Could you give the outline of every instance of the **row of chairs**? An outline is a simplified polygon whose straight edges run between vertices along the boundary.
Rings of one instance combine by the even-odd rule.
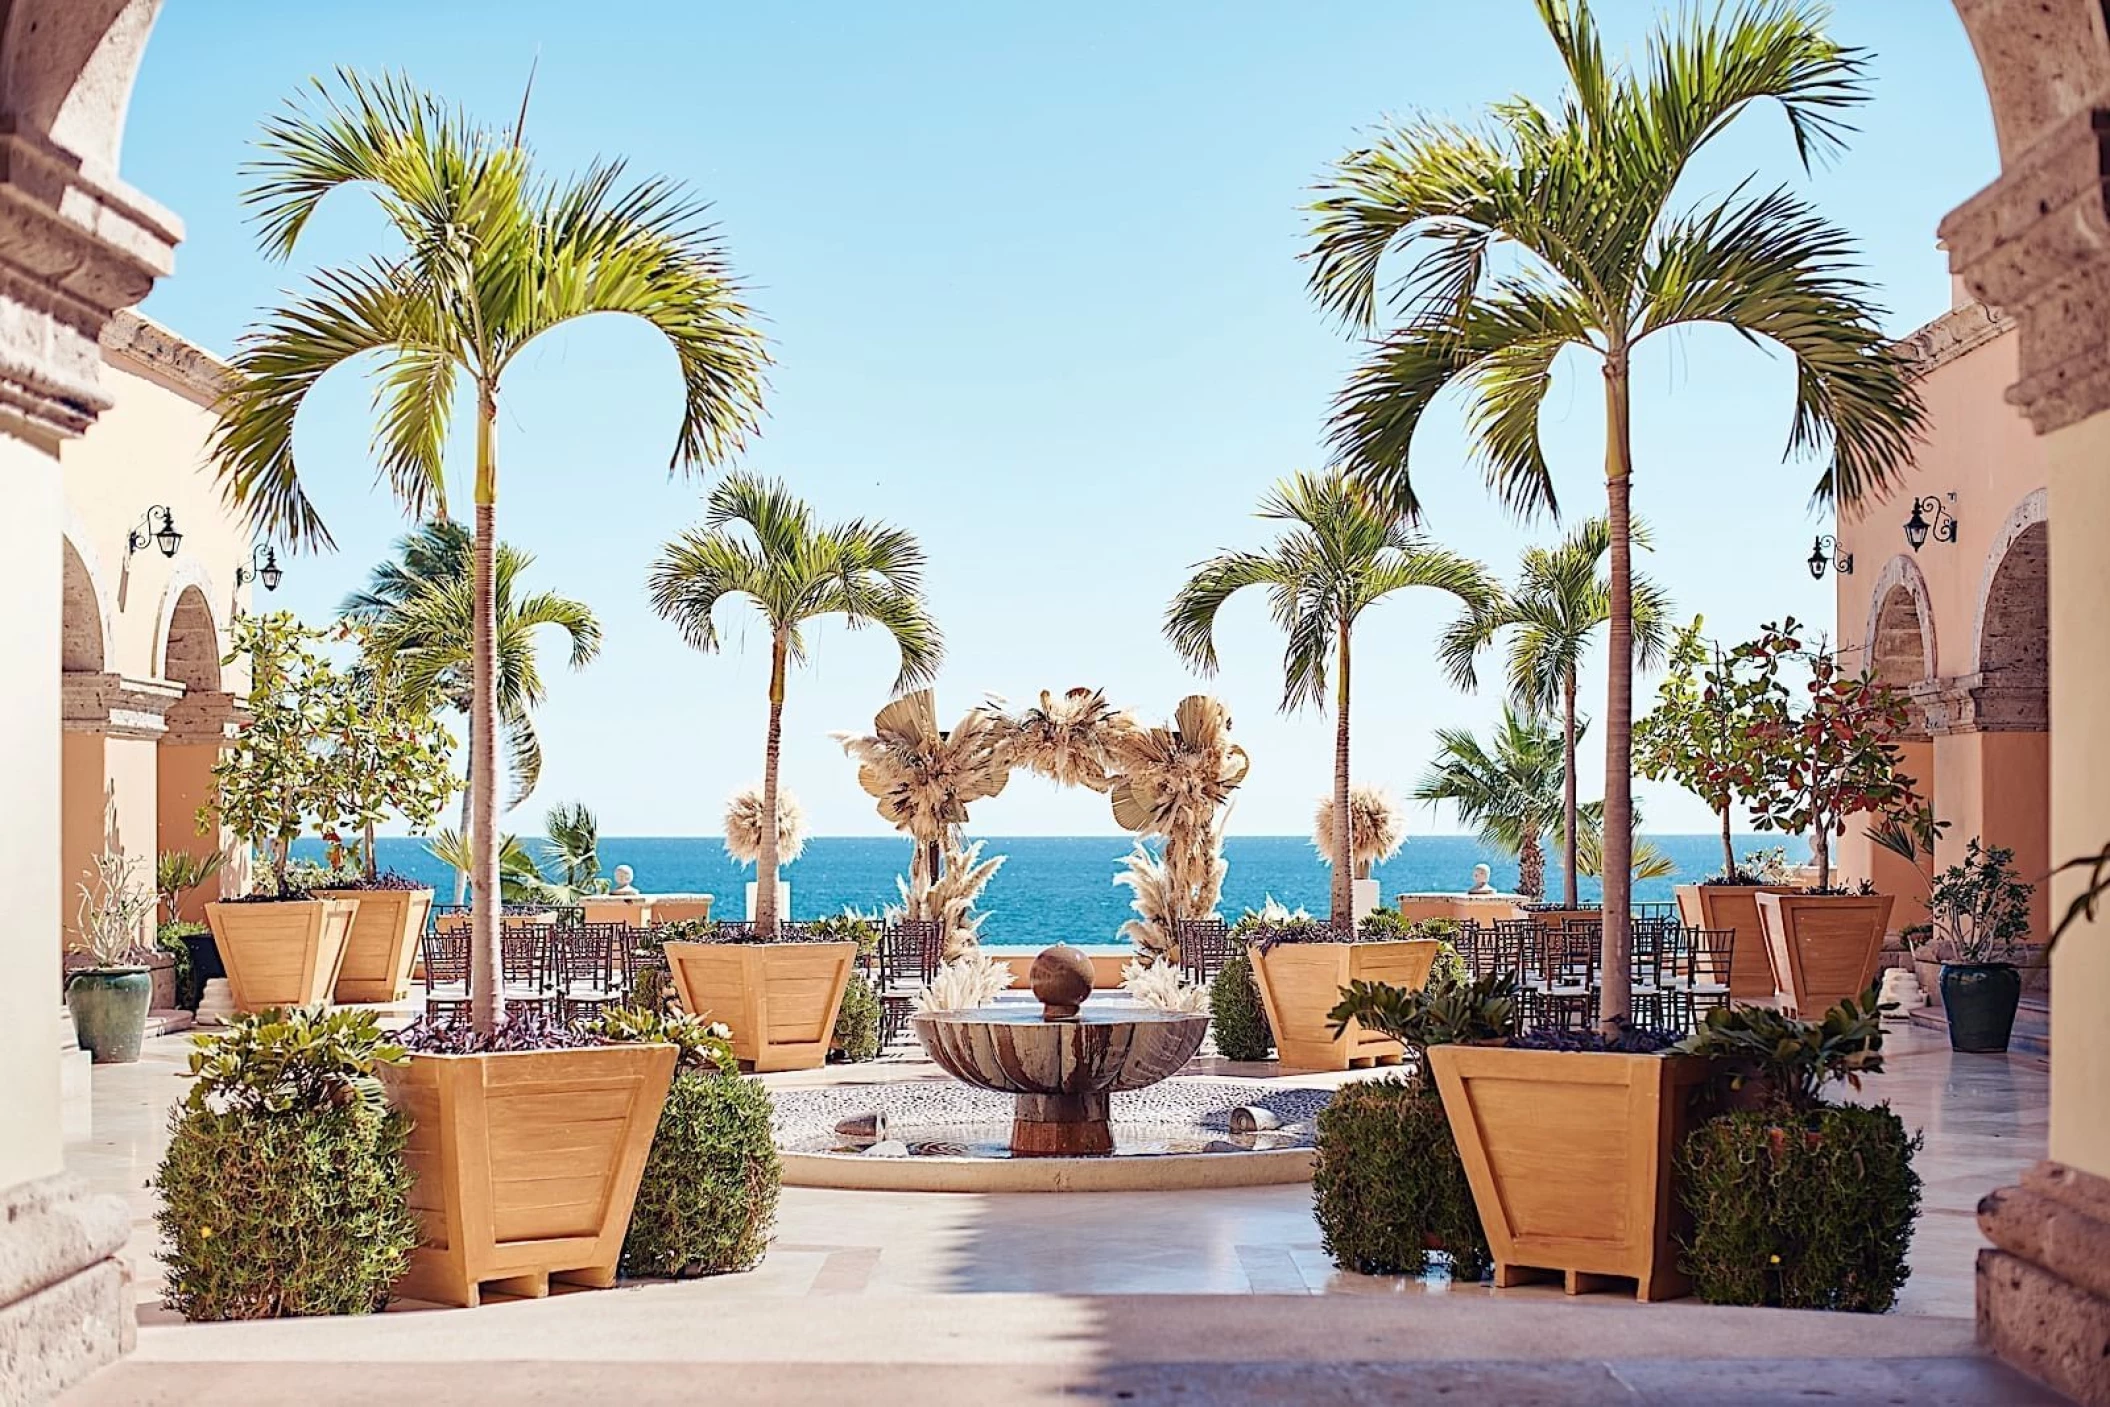
[[[1603,984],[1600,919],[1570,918],[1555,926],[1528,919],[1462,925],[1452,940],[1470,972],[1477,977],[1496,972],[1518,973],[1520,1014],[1527,1025],[1583,1030],[1597,1023]],[[1637,1024],[1675,1030],[1691,1030],[1707,1012],[1728,1003],[1736,931],[1687,927],[1671,916],[1633,919],[1629,977],[1631,1008]]]

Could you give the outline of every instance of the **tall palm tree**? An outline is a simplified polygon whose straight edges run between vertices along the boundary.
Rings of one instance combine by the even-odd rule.
[[[1605,474],[1610,534],[1606,751],[1607,821],[1603,1014],[1608,1026],[1629,1015],[1632,676],[1631,377],[1636,349],[1657,333],[1712,322],[1785,349],[1795,362],[1797,398],[1788,452],[1830,452],[1815,497],[1850,504],[1892,482],[1924,415],[1904,363],[1888,346],[1850,237],[1785,188],[1754,195],[1746,185],[1691,205],[1673,204],[1680,178],[1694,157],[1756,102],[1777,102],[1804,165],[1842,147],[1849,110],[1867,99],[1865,55],[1831,41],[1815,0],[1743,0],[1683,9],[1661,21],[1637,65],[1609,59],[1587,0],[1536,0],[1566,71],[1569,90],[1553,109],[1518,96],[1494,106],[1478,128],[1425,118],[1393,127],[1338,162],[1313,209],[1308,278],[1317,301],[1360,333],[1392,321],[1337,399],[1330,432],[1338,461],[1356,481],[1404,514],[1418,512],[1408,450],[1427,406],[1454,383],[1466,391],[1468,424],[1492,490],[1524,515],[1558,508],[1537,425],[1557,360],[1571,347],[1600,365],[1606,408]],[[1418,258],[1387,300],[1378,293],[1388,253],[1413,246]]]
[[[1278,483],[1263,502],[1258,517],[1290,525],[1265,552],[1226,552],[1201,563],[1167,609],[1165,632],[1176,651],[1197,671],[1212,675],[1218,664],[1214,632],[1218,614],[1230,597],[1250,586],[1267,587],[1272,618],[1285,635],[1283,711],[1325,703],[1331,669],[1336,723],[1333,793],[1338,855],[1354,854],[1350,833],[1351,638],[1361,614],[1394,592],[1421,586],[1451,593],[1470,609],[1486,609],[1493,597],[1493,583],[1480,564],[1434,544],[1335,475],[1302,474]],[[1344,927],[1352,922],[1352,868],[1335,864],[1331,886],[1331,921]]]
[[[597,817],[582,801],[554,805],[546,815],[543,854],[557,869],[560,883],[572,896],[592,892],[600,876]]]
[[[1564,904],[1572,908],[1578,904],[1577,687],[1581,664],[1595,630],[1609,622],[1611,589],[1598,572],[1611,544],[1607,520],[1594,516],[1579,523],[1557,547],[1526,549],[1516,587],[1500,594],[1486,611],[1466,611],[1444,634],[1438,652],[1455,685],[1465,689],[1476,688],[1475,656],[1506,632],[1509,644],[1507,670],[1509,695],[1527,711],[1561,717],[1565,784],[1562,827]],[[1637,575],[1632,582],[1632,631],[1637,665],[1644,669],[1660,666],[1667,648],[1668,597],[1653,581]],[[1629,536],[1634,543],[1647,546],[1645,526],[1636,521]]]
[[[549,178],[535,172],[520,129],[490,130],[399,76],[371,80],[343,70],[266,123],[246,196],[267,253],[288,258],[322,201],[342,186],[363,185],[375,195],[399,245],[389,253],[314,274],[303,291],[241,339],[210,450],[227,500],[289,549],[331,546],[331,538],[296,471],[293,427],[310,388],[344,362],[375,352],[382,358],[375,445],[383,477],[410,516],[448,516],[443,460],[459,389],[474,393],[471,716],[472,1020],[487,1031],[504,1022],[498,970],[500,893],[495,742],[500,728],[495,516],[500,482],[496,430],[505,377],[525,348],[547,331],[599,313],[639,316],[668,339],[681,377],[681,419],[670,464],[691,471],[737,450],[758,416],[767,354],[701,203],[664,180],[628,181],[621,162],[596,162],[575,177]]]
[[[472,534],[460,524],[446,520],[426,522],[397,542],[397,556],[375,565],[364,588],[349,594],[339,606],[342,617],[369,626],[367,647],[379,663],[395,666],[402,685],[429,707],[451,707],[462,714],[471,736],[470,759],[475,754],[472,683],[476,618]],[[534,638],[540,629],[553,626],[569,636],[569,667],[579,670],[599,655],[601,627],[588,606],[553,592],[518,593],[517,583],[535,558],[503,541],[496,546],[493,591],[496,617],[497,713],[505,731],[514,791],[507,807],[517,806],[537,785],[544,754],[531,714],[546,696]],[[471,787],[463,788],[462,834],[470,833]],[[469,876],[458,870],[455,903],[461,903]]]
[[[892,690],[897,695],[933,678],[942,655],[942,639],[922,596],[923,549],[910,533],[884,524],[859,519],[823,525],[783,482],[740,472],[723,479],[708,495],[705,523],[666,544],[651,570],[650,589],[654,610],[677,626],[691,647],[710,653],[720,646],[715,610],[727,596],[747,596],[762,615],[770,634],[771,665],[761,814],[765,817],[757,861],[756,923],[765,933],[774,929],[777,916],[778,835],[776,826],[782,715],[787,668],[806,659],[804,628],[823,616],[842,615],[852,629],[875,625],[892,635],[901,663]]]

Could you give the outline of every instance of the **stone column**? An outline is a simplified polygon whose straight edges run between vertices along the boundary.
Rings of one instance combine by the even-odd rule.
[[[59,1089],[61,621],[62,500],[58,445],[85,430],[110,402],[99,384],[99,332],[117,309],[137,303],[170,268],[181,228],[174,217],[116,179],[117,153],[131,82],[157,7],[156,0],[12,0],[0,25],[0,478],[7,504],[0,516],[0,560],[9,570],[6,608],[0,611],[0,775],[8,781],[0,819],[0,891],[9,897],[9,923],[0,935],[0,1254],[0,1382],[12,1400],[42,1401],[127,1349],[135,1332],[128,1272],[118,1254],[129,1233],[129,1212],[118,1199],[91,1196],[63,1174]]]

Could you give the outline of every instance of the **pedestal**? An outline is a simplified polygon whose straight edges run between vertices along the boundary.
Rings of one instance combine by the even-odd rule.
[[[1070,1156],[1111,1154],[1114,1147],[1110,1126],[1110,1098],[1106,1093],[1064,1094],[1027,1094],[1017,1095],[1010,1151],[1016,1156]]]

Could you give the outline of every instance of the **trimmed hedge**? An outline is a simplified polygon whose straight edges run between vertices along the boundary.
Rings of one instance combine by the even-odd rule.
[[[1448,1253],[1453,1280],[1477,1281],[1488,1273],[1493,1261],[1439,1093],[1432,1087],[1395,1077],[1341,1085],[1317,1118],[1317,1165],[1313,1181],[1315,1212],[1327,1253],[1341,1268],[1363,1274],[1419,1276],[1427,1269],[1431,1245]]]
[[[1253,974],[1250,951],[1243,946],[1234,946],[1211,983],[1210,1000],[1214,1040],[1219,1054],[1228,1060],[1254,1062],[1267,1060],[1273,1051],[1273,1037]]]
[[[850,1062],[861,1062],[876,1059],[880,1052],[881,1003],[876,990],[862,972],[853,971],[846,985],[832,1033],[832,1048]]]
[[[384,1308],[420,1237],[419,1221],[406,1204],[410,1179],[402,1157],[409,1124],[401,1114],[355,1098],[340,1107],[287,1110],[182,1108],[171,1115],[171,1142],[153,1184],[163,1203],[157,1214],[166,1269],[165,1303],[189,1320],[223,1320],[372,1312]]]
[[[1680,1157],[1680,1194],[1695,1219],[1681,1264],[1706,1302],[1881,1313],[1891,1308],[1908,1272],[1906,1262],[1922,1186],[1910,1160],[1921,1143],[1886,1106],[1827,1106],[1807,1114],[1761,1109],[1728,1114],[1709,1121],[1690,1134]]]
[[[708,1068],[685,1068],[676,1072],[661,1114],[624,1243],[620,1266],[625,1275],[682,1278],[750,1269],[763,1257],[775,1216],[782,1176],[772,1133],[773,1104],[766,1088],[757,1080]]]

